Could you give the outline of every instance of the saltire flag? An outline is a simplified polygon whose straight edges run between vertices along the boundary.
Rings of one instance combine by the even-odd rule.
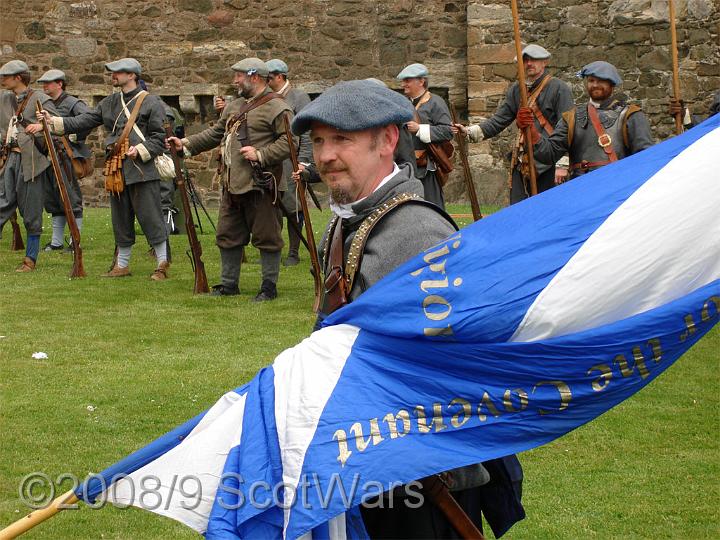
[[[181,521],[209,538],[353,538],[365,536],[357,505],[393,486],[447,470],[542,446],[597,417],[649,384],[717,323],[720,300],[720,178],[714,158],[720,149],[720,114],[684,134],[487,217],[415,257],[326,320],[323,328],[279,356],[250,382],[224,395],[212,408],[89,480],[75,493],[90,504],[100,496],[119,504],[132,504]],[[149,477],[158,480],[150,495],[138,492]]]

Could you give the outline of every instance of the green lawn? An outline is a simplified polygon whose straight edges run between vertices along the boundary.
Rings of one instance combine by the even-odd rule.
[[[174,261],[168,282],[154,283],[148,279],[154,265],[141,236],[131,262],[133,277],[107,281],[97,276],[109,267],[113,247],[108,209],[89,209],[86,214],[84,244],[86,280],[67,280],[72,255],[55,253],[41,255],[36,273],[20,275],[13,272],[22,255],[10,252],[8,229],[0,245],[0,528],[30,511],[19,501],[18,486],[24,476],[37,470],[54,477],[66,472],[81,477],[100,470],[213,404],[221,394],[250,379],[259,368],[271,362],[278,352],[306,337],[312,324],[312,280],[307,270],[307,254],[300,266],[281,270],[278,301],[257,305],[251,302],[261,283],[257,252],[249,249],[249,263],[242,267],[241,296],[226,298],[192,297],[192,276],[183,237],[173,237]],[[720,332],[717,328],[656,382],[602,417],[554,443],[521,455],[527,477],[524,486],[528,518],[510,531],[509,538],[720,538],[719,368]],[[194,538],[198,536],[177,523],[148,512],[108,507],[97,511],[83,507],[78,511],[66,511],[33,531],[27,538]],[[209,283],[217,283],[220,259],[207,223],[206,234],[201,237]],[[328,211],[314,215],[318,238]],[[37,361],[30,356],[41,350],[49,358]],[[468,207],[453,207],[452,212],[469,213]]]

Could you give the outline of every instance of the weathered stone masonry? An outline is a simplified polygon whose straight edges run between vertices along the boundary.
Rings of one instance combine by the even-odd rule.
[[[0,24],[0,63],[16,58],[26,60],[36,74],[53,67],[67,72],[72,91],[93,104],[111,90],[103,66],[106,61],[129,55],[139,58],[152,91],[166,97],[186,114],[190,134],[213,122],[212,96],[232,94],[230,65],[243,56],[280,57],[289,62],[294,83],[314,95],[341,79],[377,77],[397,88],[394,76],[406,64],[419,61],[428,65],[432,74],[431,87],[456,105],[460,115],[475,118],[493,113],[515,75],[509,1],[388,0],[380,3],[363,0],[328,1],[176,0],[117,2],[108,0],[3,2]],[[523,38],[542,43],[554,53],[552,70],[572,85],[579,99],[583,90],[573,75],[585,62],[604,58],[618,65],[626,82],[623,89],[649,113],[657,139],[669,136],[673,125],[665,112],[671,77],[666,0],[579,1],[575,0],[520,0]],[[677,0],[681,79],[683,95],[695,112],[704,113],[714,91],[720,88],[718,33],[720,24],[718,4],[712,0]],[[506,155],[513,130],[491,142],[471,145],[471,161],[482,202],[504,205],[506,194]],[[213,164],[209,154],[191,163],[198,185],[212,200],[218,187],[211,185]],[[83,185],[89,205],[107,202],[98,172]],[[456,174],[446,188],[449,200],[464,201],[463,185]],[[95,134],[97,163],[100,168],[101,151]]]

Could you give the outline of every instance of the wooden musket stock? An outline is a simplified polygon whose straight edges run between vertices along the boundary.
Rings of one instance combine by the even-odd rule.
[[[478,221],[482,216],[468,160],[467,146],[464,135],[459,131],[456,135],[456,140],[462,164],[465,183],[471,206],[474,221]],[[452,103],[450,103],[450,109],[453,123],[458,124],[458,119],[456,109]]]
[[[307,244],[312,266],[312,271],[314,282],[315,297],[313,311],[318,313],[322,292],[322,272],[318,256],[311,219],[306,198],[306,191],[304,182],[301,180],[296,182],[298,193],[298,197],[304,217]],[[299,168],[296,151],[290,127],[290,122],[287,112],[284,116],[285,130],[290,150],[290,157],[292,164],[293,171],[297,171]]]
[[[51,135],[49,127],[43,113],[43,108],[40,102],[36,102],[37,117],[43,128],[43,133],[48,153],[56,179],[72,241],[73,249],[73,267],[70,274],[71,278],[86,276],[83,265],[82,249],[80,232],[74,215],[69,196],[64,181],[53,139]],[[68,178],[69,183],[72,179]]]
[[[204,264],[202,260],[202,248],[198,239],[193,218],[188,195],[183,174],[179,156],[174,146],[170,143],[170,154],[174,165],[176,186],[180,193],[182,201],[186,232],[189,242],[191,259],[193,264],[194,276],[194,283],[193,294],[199,294],[209,293],[209,289]],[[168,138],[174,136],[170,125],[167,121],[164,126]]]

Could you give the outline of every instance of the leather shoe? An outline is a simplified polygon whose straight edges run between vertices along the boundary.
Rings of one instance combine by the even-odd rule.
[[[50,242],[49,242],[44,246],[43,251],[45,252],[49,252],[61,250],[63,249],[63,245],[55,245]]]
[[[16,272],[30,272],[35,270],[36,263],[32,259],[28,257],[24,257],[23,261],[22,261],[21,265],[16,268]]]
[[[167,261],[162,261],[159,265],[154,271],[150,277],[151,280],[158,281],[162,281],[168,279],[168,270],[171,264]]]
[[[270,301],[277,298],[277,293],[276,284],[268,280],[264,280],[262,283],[261,289],[252,301],[256,302]]]
[[[236,286],[232,288],[228,288],[221,284],[212,286],[211,290],[209,294],[211,296],[232,296],[240,294],[239,288]]]
[[[283,264],[286,267],[295,266],[299,264],[299,257],[297,253],[290,252],[287,257]]]
[[[120,267],[116,264],[111,270],[105,273],[101,274],[101,277],[114,278],[126,277],[131,275],[129,267]]]

